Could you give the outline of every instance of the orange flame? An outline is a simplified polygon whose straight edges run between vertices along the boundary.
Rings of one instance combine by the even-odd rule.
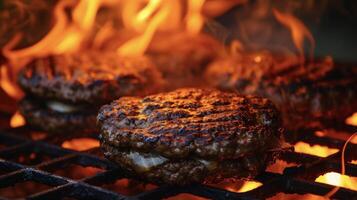
[[[204,23],[204,19],[202,13],[201,15],[201,11],[205,2],[205,0],[189,0],[188,3],[188,13],[186,18],[187,22],[186,28],[189,34],[196,34],[200,32],[202,28]]]
[[[275,17],[280,23],[288,28],[291,32],[291,36],[293,40],[293,42],[298,51],[300,55],[300,63],[303,64],[305,63],[304,47],[303,46],[305,38],[310,42],[311,46],[311,50],[310,55],[312,59],[313,55],[313,52],[315,48],[315,41],[311,33],[308,29],[304,24],[304,23],[294,16],[288,13],[283,13],[277,10],[278,9],[273,9],[273,13]]]
[[[1,66],[0,67],[0,87],[11,97],[16,100],[21,99],[23,95],[23,93],[16,85],[11,82],[13,82],[11,79],[11,74],[8,67],[4,65],[3,65]]]
[[[80,151],[84,151],[92,148],[99,147],[99,141],[91,138],[74,138],[76,139],[69,140],[62,143],[62,147],[65,148]]]
[[[52,54],[60,54],[66,52],[72,52],[78,49],[82,40],[84,39],[89,32],[89,29],[93,26],[95,17],[100,4],[100,0],[82,0],[77,4],[74,3],[77,1],[64,0],[59,2],[54,9],[55,24],[48,34],[38,42],[32,46],[23,49],[17,50],[4,49],[4,55],[11,60],[15,59],[24,58],[31,58],[40,56],[44,56]],[[73,21],[70,22],[66,14],[66,7],[74,7],[72,14]]]
[[[118,54],[128,56],[135,56],[144,54],[157,31],[173,31],[180,32],[182,27],[185,27],[185,31],[189,34],[198,34],[202,29],[204,22],[204,18],[202,14],[202,10],[205,0],[187,0],[188,6],[188,10],[185,17],[186,19],[186,24],[183,24],[182,16],[183,6],[182,2],[178,0],[165,1],[161,0],[150,0],[140,11],[140,0],[129,1],[124,7],[123,13],[123,22],[125,26],[133,29],[139,33],[138,35],[120,46],[117,50]]]
[[[3,50],[3,54],[9,61],[9,65],[1,69],[1,87],[11,96],[17,99],[21,98],[22,94],[14,82],[14,78],[25,64],[33,58],[45,56],[53,54],[58,54],[72,52],[78,50],[82,42],[89,34],[94,22],[97,12],[102,1],[100,0],[81,0],[76,4],[77,1],[67,0],[62,0],[55,6],[54,13],[55,23],[53,27],[44,38],[43,38],[35,44],[29,47],[17,50],[12,50],[20,40],[22,36],[17,34],[9,43],[4,46]],[[71,14],[72,18],[72,22],[68,19],[66,11],[67,8],[74,8]]]
[[[159,27],[170,14],[170,9],[171,11],[172,4],[167,1],[156,0],[152,0],[139,12],[136,18],[139,24],[144,20],[148,19],[149,15],[153,15],[151,19],[147,24],[145,31],[140,35],[128,41],[121,46],[117,50],[118,54],[127,56],[128,55],[133,56],[138,55],[142,55],[146,50],[156,31]],[[154,14],[155,9],[159,9],[159,11]]]

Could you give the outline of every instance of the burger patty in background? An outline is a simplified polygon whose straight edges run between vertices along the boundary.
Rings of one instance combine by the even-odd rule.
[[[268,98],[275,104],[282,113],[283,121],[286,128],[293,130],[303,128],[321,127],[324,122],[342,122],[357,110],[357,95],[357,68],[353,66],[335,66],[330,59],[315,62],[306,66],[276,63],[277,58],[273,58],[270,54],[249,54],[239,58],[231,57],[218,60],[212,63],[208,68],[206,75],[207,80],[214,86],[221,89],[231,91],[236,91],[243,94],[252,94]]]
[[[19,84],[24,89],[26,96],[20,103],[20,111],[25,117],[28,124],[46,131],[53,132],[80,131],[91,131],[95,130],[96,118],[96,114],[100,106],[122,96],[143,95],[149,94],[156,91],[161,81],[161,76],[150,60],[144,57],[128,58],[130,57],[118,57],[116,53],[108,52],[85,52],[87,53],[54,56],[37,59],[25,67],[19,77]]]
[[[158,183],[163,183],[183,185],[196,182],[227,177],[249,178],[258,174],[282,152],[283,146],[282,132],[279,113],[268,99],[256,97],[246,97],[233,93],[226,93],[215,90],[205,89],[181,89],[166,93],[162,93],[141,98],[133,97],[123,97],[101,108],[97,118],[101,133],[101,146],[107,158],[132,171],[144,179]]]

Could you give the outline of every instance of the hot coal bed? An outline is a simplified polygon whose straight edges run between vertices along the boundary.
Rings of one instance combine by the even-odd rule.
[[[316,112],[327,113],[342,119],[338,122],[335,118],[322,119],[317,126],[311,126],[308,114],[314,115],[313,107],[304,107],[301,117],[291,120],[289,125],[299,125],[292,130],[287,127],[285,139],[296,151],[284,151],[277,161],[252,180],[230,180],[220,183],[198,183],[180,186],[154,184],[141,179],[136,175],[105,158],[99,144],[99,132],[82,134],[75,130],[64,131],[60,129],[55,134],[35,129],[23,121],[18,111],[17,103],[2,90],[5,86],[0,78],[0,199],[151,199],[316,199],[327,197],[334,199],[357,199],[356,179],[357,175],[357,146],[356,137],[347,144],[347,139],[357,132],[356,113],[345,122],[345,118],[354,112],[342,113],[344,107],[350,108],[355,95],[355,78],[353,73],[340,73],[345,79],[334,81],[335,69],[350,68],[355,67],[357,62],[354,54],[357,50],[355,45],[345,45],[342,51],[340,46],[327,38],[324,34],[337,38],[343,43],[347,40],[354,44],[356,30],[350,30],[355,24],[356,20],[354,3],[346,1],[347,7],[354,17],[343,17],[333,11],[328,11],[334,4],[319,5],[317,0],[301,17],[319,19],[320,24],[311,30],[316,39],[315,59],[309,58],[308,53],[301,53],[295,58],[302,59],[292,61],[297,73],[302,69],[299,64],[306,64],[304,75],[312,75],[313,79],[305,85],[309,96],[328,98],[337,94],[335,99],[317,102],[318,108],[328,106]],[[236,6],[227,10],[207,23],[202,32],[214,35],[215,41],[207,41],[203,34],[196,37],[176,41],[174,52],[161,51],[167,47],[166,40],[151,38],[156,47],[148,50],[166,79],[165,92],[184,85],[202,87],[196,79],[199,75],[201,79],[206,75],[200,67],[218,60],[205,58],[212,56],[210,50],[206,49],[207,45],[215,49],[217,41],[227,48],[228,60],[223,55],[223,61],[234,62],[240,66],[248,62],[247,68],[233,72],[239,75],[262,74],[262,77],[246,78],[253,83],[236,81],[237,76],[230,74],[229,81],[225,82],[226,76],[218,77],[216,71],[209,78],[220,83],[229,88],[213,84],[216,88],[233,91],[239,89],[250,95],[244,86],[258,84],[265,83],[267,77],[275,75],[268,64],[280,48],[271,44],[276,42],[285,47],[294,49],[290,36],[286,41],[284,34],[290,35],[288,28],[281,32],[275,31],[278,26],[294,23],[290,28],[292,33],[295,26],[302,26],[287,12],[278,12],[287,6],[273,1],[252,1],[242,7],[239,0]],[[325,58],[326,55],[332,55],[334,64],[330,75],[322,78],[333,89],[326,92],[313,94],[308,89],[314,88],[315,81],[319,81],[319,70],[324,68],[324,64],[330,66],[332,58]],[[116,52],[116,43],[123,44],[110,34],[100,42],[99,47],[108,46],[110,51]],[[273,14],[267,18],[261,16],[264,11],[278,9],[273,12],[279,23],[271,24],[264,22],[273,20]],[[171,60],[177,52],[182,53],[177,65],[166,67],[166,62]],[[329,108],[329,102],[342,102],[336,98],[346,97],[345,105]],[[288,73],[294,75],[294,70],[278,71],[276,75],[287,78]],[[10,56],[0,54],[0,64],[10,60]],[[309,59],[322,64],[309,69]],[[60,50],[51,47],[43,51],[50,54]],[[289,87],[297,87],[292,79],[286,78]],[[193,45],[193,50],[186,51],[186,47],[180,48],[183,44]],[[309,30],[300,33],[309,40]],[[208,50],[191,56],[198,49]],[[79,51],[79,56],[72,56],[77,59],[84,55],[83,51]],[[65,41],[65,33],[56,36]],[[25,23],[19,25],[18,29],[27,28]],[[313,27],[314,21],[303,20]],[[246,49],[242,49],[238,40],[245,44]],[[25,33],[25,46],[32,38],[27,38]],[[218,72],[225,72],[223,68],[219,64]],[[236,27],[246,30],[243,35]],[[45,33],[37,33],[36,37],[42,37]],[[0,39],[0,47],[7,43]],[[45,27],[36,30],[40,32],[45,32]],[[341,91],[351,94],[348,98]],[[245,73],[245,69],[251,70],[253,73]],[[11,35],[15,30],[11,30],[6,32]],[[0,0],[0,8],[5,5]],[[285,108],[286,102],[279,105]],[[4,67],[0,66],[2,76]],[[294,115],[293,111],[284,113]],[[186,76],[190,78],[174,79]],[[238,22],[230,20],[238,18]],[[339,32],[331,31],[331,27]],[[3,39],[9,36],[5,33]],[[267,82],[268,88],[272,82]],[[347,82],[347,86],[340,84]],[[102,61],[104,57],[98,56]],[[45,120],[39,123],[45,124]],[[298,98],[300,93],[296,92]]]

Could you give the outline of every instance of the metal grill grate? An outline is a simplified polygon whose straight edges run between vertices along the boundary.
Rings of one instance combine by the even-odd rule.
[[[112,164],[101,155],[99,148],[94,148],[84,152],[80,152],[63,148],[57,145],[61,143],[58,139],[54,140],[50,138],[36,141],[28,138],[31,129],[24,127],[0,132],[0,199],[7,199],[1,195],[1,188],[6,188],[23,182],[34,182],[46,186],[35,189],[44,189],[24,197],[28,199],[125,199],[129,198],[140,199],[158,199],[170,197],[184,193],[211,199],[263,199],[273,196],[278,193],[288,193],[324,195],[335,186],[314,182],[318,176],[331,171],[341,172],[340,159],[340,151],[325,158],[300,153],[290,152],[284,154],[281,159],[289,163],[295,163],[299,166],[287,167],[282,174],[265,171],[255,179],[264,185],[242,194],[203,184],[196,184],[184,187],[164,186],[155,187],[148,191],[139,192],[131,196],[118,192],[114,192],[102,186],[123,179],[135,179],[130,173]],[[294,143],[298,141],[303,141],[309,144],[317,144],[340,149],[345,141],[341,140],[315,136],[313,130],[307,130],[288,138],[289,142]],[[68,166],[91,167],[97,169],[93,175],[77,179],[56,173],[59,170],[69,171]],[[339,199],[350,199],[357,198],[357,191],[341,188],[333,197]],[[346,161],[357,160],[357,144],[349,144],[346,150]],[[357,165],[346,163],[346,174],[350,176],[357,176]],[[350,134],[355,131],[355,127],[350,127],[344,131]],[[63,137],[63,140],[69,139]]]

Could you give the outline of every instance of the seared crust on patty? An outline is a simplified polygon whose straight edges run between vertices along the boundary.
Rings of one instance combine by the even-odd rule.
[[[303,67],[299,65],[278,65],[270,55],[260,55],[260,59],[254,60],[258,55],[253,54],[240,58],[225,58],[212,63],[206,74],[207,79],[216,87],[224,90],[233,91],[237,91],[244,94],[250,94],[262,96],[272,100],[281,112],[285,126],[290,129],[298,129],[304,127],[319,127],[323,121],[344,121],[346,117],[350,115],[357,110],[357,79],[355,78],[357,74],[357,68],[350,66],[334,66],[330,60],[321,61],[313,64],[307,65]]]
[[[26,92],[43,99],[55,99],[62,102],[79,103],[85,103],[95,105],[100,105],[111,101],[122,96],[130,95],[145,95],[155,91],[160,83],[161,75],[149,59],[142,57],[120,57],[114,52],[90,52],[66,55],[60,55],[37,59],[28,65],[20,74],[19,79],[19,83]]]
[[[280,118],[278,112],[269,100],[256,97],[246,97],[233,93],[226,93],[215,90],[205,89],[180,89],[175,91],[148,96],[144,98],[124,97],[102,107],[99,112],[97,119],[98,124],[101,130],[101,140],[112,146],[119,148],[155,153],[170,158],[182,158],[191,155],[205,158],[234,159],[251,152],[262,152],[279,146],[282,132],[280,128]]]
[[[38,101],[33,98],[25,98],[19,102],[19,110],[21,114],[25,117],[27,123],[34,127],[38,128],[42,130],[54,133],[70,133],[71,135],[92,132],[96,131],[96,114],[98,109],[93,108],[89,109],[82,108],[76,112],[68,113],[63,113],[52,110],[46,106],[45,102]]]

